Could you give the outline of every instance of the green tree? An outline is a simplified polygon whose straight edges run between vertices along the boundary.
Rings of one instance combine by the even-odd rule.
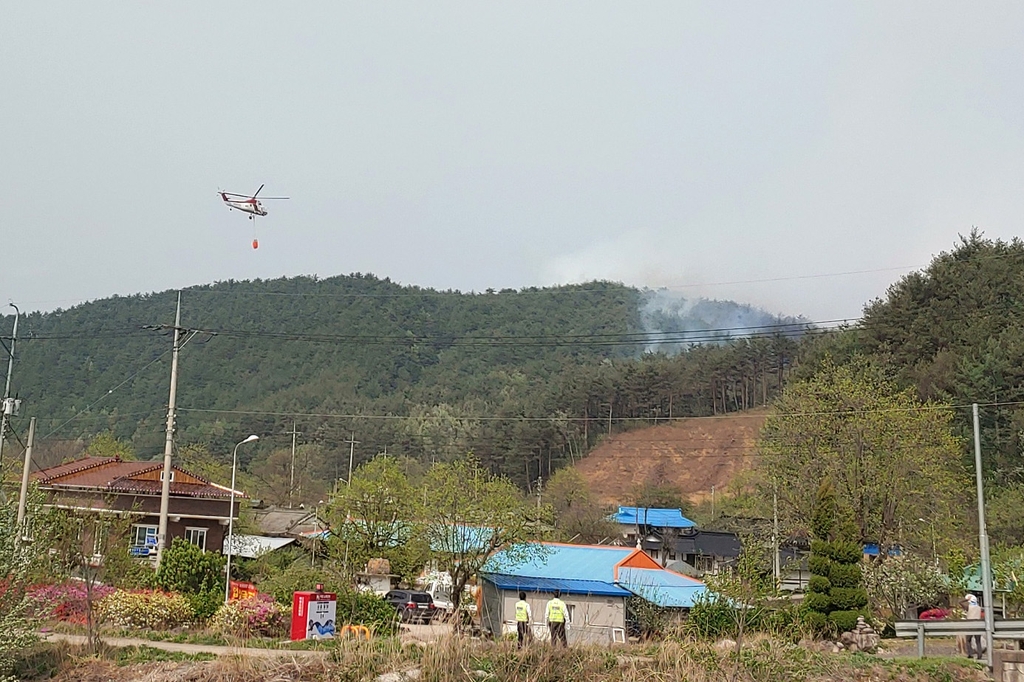
[[[458,610],[463,591],[470,578],[477,574],[488,558],[498,550],[506,550],[506,561],[521,559],[521,554],[530,550],[522,543],[532,537],[530,509],[520,493],[512,483],[483,469],[472,457],[448,463],[438,463],[431,467],[424,481],[423,500],[418,514],[423,536],[429,544],[431,554],[440,569],[452,576],[454,608]]]
[[[931,606],[937,605],[942,597],[950,593],[952,585],[934,562],[929,562],[913,554],[903,553],[895,556],[885,556],[863,565],[863,583],[871,601],[876,607],[883,606],[888,609],[893,619],[912,617],[909,612],[912,607]]]
[[[409,482],[403,470],[394,458],[381,455],[362,465],[353,474],[351,484],[342,486],[332,503],[330,511],[331,524],[338,535],[332,543],[332,553],[341,560],[351,573],[362,569],[370,558],[388,558],[392,572],[409,581],[419,573],[427,559],[427,549],[422,539],[412,532],[418,493]]]
[[[0,503],[0,573],[3,577],[3,588],[0,592],[0,682],[16,682],[12,672],[17,655],[37,640],[35,623],[30,616],[26,591],[35,577],[45,568],[49,568],[50,559],[47,542],[24,542],[25,528],[18,528],[16,506],[14,501]],[[28,518],[33,521],[38,518],[40,507],[38,494],[33,491],[30,501]],[[48,530],[45,525],[32,522],[29,533],[35,538],[44,538]]]
[[[945,405],[919,402],[910,390],[900,390],[863,361],[839,367],[827,359],[810,379],[788,385],[771,410],[759,438],[760,477],[765,495],[770,501],[773,488],[777,488],[780,516],[791,530],[809,530],[817,491],[823,479],[830,479],[840,508],[849,512],[856,527],[856,541],[874,541],[884,547],[896,543],[921,547],[931,546],[933,527],[936,537],[954,545],[963,535],[964,518],[962,508],[970,484],[960,457],[961,444],[951,431],[953,413]],[[932,523],[920,524],[918,518],[926,518]]]
[[[595,543],[616,535],[616,526],[607,519],[608,513],[594,500],[588,483],[575,467],[570,466],[559,470],[551,478],[543,489],[542,498],[543,502],[550,507],[554,516],[555,525],[562,539],[570,542]]]
[[[868,602],[867,594],[861,586],[862,577],[860,563],[864,551],[857,537],[857,528],[847,512],[841,508],[830,481],[826,478],[819,485],[812,514],[811,525],[812,538],[809,565],[811,576],[804,602],[806,621],[820,631],[832,630],[841,632],[853,629],[858,615],[867,615],[864,609]]]
[[[133,447],[129,441],[125,440],[119,439],[111,432],[105,432],[94,437],[89,443],[86,449],[87,454],[93,457],[119,457],[123,460],[132,460],[136,459]]]

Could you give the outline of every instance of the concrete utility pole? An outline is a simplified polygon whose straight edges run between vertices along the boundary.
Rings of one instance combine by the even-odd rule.
[[[290,510],[293,505],[292,498],[295,485],[295,466],[296,444],[296,437],[302,432],[297,432],[295,422],[293,419],[293,427],[291,431],[286,433],[292,435],[291,446],[290,482],[288,497],[288,506]]]
[[[30,421],[23,468],[17,516],[17,526],[21,537],[25,537],[24,523],[26,512],[28,488],[36,422],[36,417],[32,417]]]
[[[354,433],[350,433],[350,438],[343,442],[350,445],[350,451],[348,471],[347,486],[349,489],[351,486],[351,482],[353,470],[354,448],[355,444],[360,444],[360,442],[354,440]]]
[[[989,549],[989,540],[986,527],[981,455],[979,416],[978,403],[972,404],[973,421],[978,514],[979,518],[980,568],[982,576],[987,652],[987,663],[990,670],[993,666],[993,632],[994,628],[993,595],[993,590]]]
[[[15,405],[10,395],[15,348],[17,337],[18,324],[20,316],[20,309],[14,304],[10,302],[9,306],[15,309],[16,313],[13,326],[13,330],[10,348],[8,350],[8,362],[5,386],[3,395],[2,406],[0,406],[0,469],[2,469],[2,452],[9,420],[13,414]]]
[[[170,486],[172,474],[172,455],[176,397],[178,358],[180,347],[180,333],[181,293],[179,290],[177,300],[173,339],[168,413],[166,427],[159,522],[156,564],[159,569],[164,551],[167,545],[167,536]]]
[[[779,531],[778,505],[777,486],[777,480],[773,480],[773,533],[772,537],[773,545],[773,570],[776,589],[780,588],[781,571]]]

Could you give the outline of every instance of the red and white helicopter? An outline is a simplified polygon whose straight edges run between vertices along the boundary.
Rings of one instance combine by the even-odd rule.
[[[286,200],[290,197],[268,197],[264,196],[259,199],[256,198],[265,185],[261,184],[260,188],[252,196],[228,192],[218,191],[225,205],[231,210],[238,210],[248,214],[248,218],[254,221],[257,216],[261,217],[268,215],[261,202],[267,200]],[[254,237],[252,243],[254,249],[258,249],[258,240]]]

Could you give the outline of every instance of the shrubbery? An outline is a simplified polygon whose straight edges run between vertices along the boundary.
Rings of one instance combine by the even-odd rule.
[[[340,593],[344,591],[346,583],[342,576],[333,572],[319,568],[310,567],[308,559],[301,559],[294,562],[284,570],[258,582],[260,592],[268,594],[283,605],[291,606],[294,592],[315,590],[317,584],[322,584],[325,591]]]
[[[283,607],[269,595],[261,594],[255,597],[230,602],[221,606],[210,621],[210,627],[223,634],[245,637],[259,636],[264,637],[281,637],[286,633],[288,610]]]
[[[180,538],[175,538],[170,546],[164,553],[160,567],[156,574],[156,583],[165,590],[182,594],[188,599],[195,618],[205,620],[215,613],[223,601],[225,556],[212,552],[205,552],[198,547]]]
[[[187,624],[195,619],[195,614],[189,602],[183,595],[156,591],[144,590],[136,591],[118,590],[99,601],[96,608],[97,615],[101,621],[127,628],[144,629],[172,629]]]
[[[385,636],[395,634],[398,630],[398,615],[394,607],[376,594],[363,592],[355,592],[350,589],[337,593],[337,623],[342,624],[350,624],[367,626],[375,635]]]
[[[33,615],[39,618],[54,618],[59,621],[82,625],[86,623],[88,610],[86,584],[80,581],[70,581],[64,583],[37,586],[28,590],[27,595]],[[103,585],[95,585],[92,590],[94,603],[115,592],[114,588]]]

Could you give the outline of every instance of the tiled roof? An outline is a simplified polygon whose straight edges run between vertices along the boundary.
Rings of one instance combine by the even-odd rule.
[[[160,494],[162,487],[161,480],[149,480],[137,477],[163,469],[161,462],[124,461],[116,457],[86,457],[33,473],[33,477],[43,488],[64,489],[83,488],[125,494]],[[218,498],[229,498],[231,492],[229,488],[217,485],[177,467],[173,467],[174,471],[194,479],[197,482],[171,481],[170,494],[177,497]],[[242,492],[236,491],[236,496],[245,496]]]

